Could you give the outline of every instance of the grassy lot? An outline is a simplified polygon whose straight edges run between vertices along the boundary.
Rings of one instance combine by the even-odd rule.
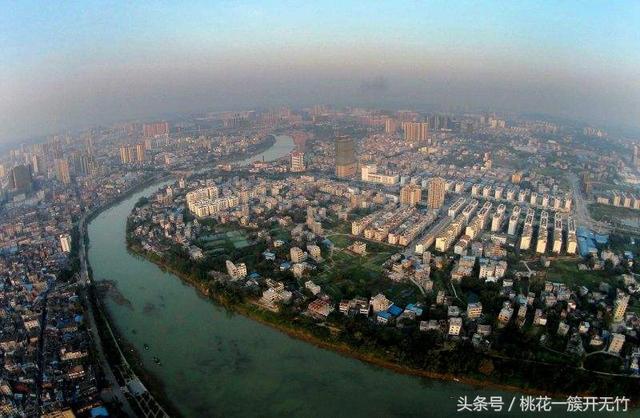
[[[550,266],[546,271],[542,270],[544,279],[555,282],[565,283],[569,286],[585,286],[590,289],[597,288],[602,281],[613,285],[619,280],[618,276],[614,276],[604,271],[582,271],[578,270],[578,262],[570,260],[556,260],[551,262]]]
[[[344,249],[360,238],[339,234],[334,234],[327,237],[337,246],[331,257],[327,257],[326,263],[319,275],[312,279],[317,283],[330,295],[335,298],[351,298],[357,296],[371,297],[378,293],[383,293],[396,303],[403,306],[411,302],[415,302],[420,295],[418,289],[411,283],[397,283],[385,278],[382,266],[391,256],[399,251],[397,247],[381,243],[367,241],[367,256],[357,256]]]
[[[217,253],[221,250],[233,248],[238,249],[244,248],[250,245],[246,238],[245,232],[241,230],[232,230],[234,231],[221,232],[216,234],[204,236],[199,239],[204,250],[213,254]]]
[[[635,313],[640,315],[640,300],[636,299],[632,299],[631,302],[631,303],[628,307],[628,311],[631,312],[635,312]]]
[[[344,235],[335,234],[327,236],[327,237],[336,247],[341,248],[345,248],[352,244],[355,241],[352,237]]]
[[[226,239],[215,239],[213,240],[204,240],[203,243],[204,241],[203,247],[206,249],[212,249],[224,247],[226,245],[227,241]]]
[[[629,251],[636,255],[640,253],[640,241],[637,237],[633,240],[635,241],[632,245],[632,241],[631,237],[615,234],[609,234],[609,241],[607,245],[610,249],[614,251],[619,252]]]
[[[270,231],[270,235],[275,239],[277,239],[285,241],[289,241],[291,238],[289,231],[282,227],[278,226],[276,227],[271,229]]]
[[[638,220],[640,217],[640,210],[636,210],[628,208],[607,205],[594,203],[588,205],[588,209],[591,215],[595,220],[616,222],[620,219],[625,219]]]
[[[542,169],[536,171],[541,175],[551,177],[557,182],[560,188],[565,189],[570,189],[571,185],[566,176],[564,171],[558,168],[549,166]]]
[[[247,241],[246,236],[242,231],[234,230],[236,231],[230,231],[225,234],[228,240],[232,242],[234,247],[237,249],[244,248],[248,246],[249,246],[249,242]]]
[[[328,256],[322,270],[313,280],[324,288],[327,293],[336,298],[349,298],[357,296],[370,296],[389,289],[391,284],[389,280],[383,277],[383,271],[382,264],[396,251],[394,247],[378,243],[367,243],[367,256],[358,256],[350,253],[344,249],[358,239],[350,236],[333,234],[328,237],[336,247],[332,256]]]
[[[339,220],[335,216],[331,216],[328,220],[323,222],[323,226],[329,230],[335,233],[339,233],[350,234],[351,232],[351,222],[347,221]]]
[[[360,295],[365,296],[376,293],[386,288],[389,280],[384,279],[382,273],[382,268],[373,266],[363,258],[336,251],[331,259],[327,260],[327,264],[321,273],[312,280],[321,285],[332,297],[341,298],[352,297]]]

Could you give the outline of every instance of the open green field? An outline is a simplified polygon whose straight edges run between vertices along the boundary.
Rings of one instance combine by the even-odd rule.
[[[276,240],[280,240],[287,241],[291,239],[291,235],[290,234],[285,228],[279,226],[272,228],[270,231],[270,235]]]
[[[572,187],[566,176],[565,171],[557,167],[547,166],[547,167],[536,170],[539,174],[553,178],[558,184],[560,188],[569,190]]]
[[[393,295],[396,285],[383,277],[382,264],[393,254],[397,252],[396,248],[384,244],[367,242],[367,256],[358,256],[350,253],[344,249],[358,239],[345,235],[335,234],[327,236],[336,246],[332,255],[327,257],[326,262],[320,274],[312,279],[318,284],[331,296],[337,298],[349,298],[357,296],[371,296],[383,291],[391,291]],[[402,285],[409,288],[410,286]]]
[[[640,315],[640,301],[637,299],[632,299],[631,303],[628,308],[628,311],[631,312],[635,312],[635,313]]]
[[[546,271],[542,271],[544,275],[544,280],[555,282],[565,283],[569,286],[585,286],[590,289],[597,288],[601,282],[603,282],[614,285],[618,282],[619,276],[613,276],[604,271],[594,271],[588,270],[582,271],[578,270],[578,262],[571,260],[554,260]]]
[[[587,206],[590,214],[595,220],[604,221],[619,222],[620,219],[626,219],[640,221],[640,210],[594,203]]]
[[[327,238],[328,239],[337,247],[342,249],[347,247],[352,244],[356,240],[349,236],[345,235],[338,234],[334,234],[332,235],[328,235]]]
[[[199,239],[204,250],[209,253],[219,253],[232,246],[233,248],[238,249],[244,248],[250,245],[243,230],[234,230],[233,231],[221,232],[216,234],[200,237]]]
[[[246,238],[246,235],[241,231],[236,230],[234,231],[230,231],[225,234],[228,240],[231,241],[236,249],[244,248],[248,246],[249,246],[249,244]]]
[[[339,233],[350,234],[351,232],[351,222],[347,221],[339,220],[335,216],[331,216],[326,222],[323,222],[323,224],[327,229],[335,233]]]

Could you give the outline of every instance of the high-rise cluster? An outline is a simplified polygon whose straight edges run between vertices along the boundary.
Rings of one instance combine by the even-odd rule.
[[[429,124],[426,122],[403,122],[402,127],[404,134],[404,139],[408,141],[427,141],[429,136]]]
[[[145,158],[145,147],[143,143],[132,145],[126,144],[120,146],[120,159],[121,163],[125,164],[134,163],[139,163],[144,162]]]
[[[160,135],[168,135],[169,131],[169,126],[168,122],[161,122],[149,123],[143,125],[143,137],[152,137]]]

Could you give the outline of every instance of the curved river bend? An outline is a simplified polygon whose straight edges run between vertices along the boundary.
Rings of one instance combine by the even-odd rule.
[[[113,280],[124,297],[131,304],[118,304],[108,297],[104,300],[114,325],[123,337],[137,349],[145,367],[163,383],[167,395],[184,417],[207,417],[214,416],[237,417],[255,416],[272,417],[342,417],[461,416],[456,411],[457,397],[466,395],[472,400],[478,393],[487,396],[501,394],[494,390],[478,390],[465,385],[431,380],[397,374],[299,341],[268,327],[238,315],[231,315],[205,298],[172,274],[164,272],[154,264],[131,254],[126,250],[125,229],[127,216],[140,197],[150,195],[157,189],[157,185],[142,190],[103,212],[90,223],[88,230],[90,240],[89,259],[96,280]],[[290,152],[293,145],[289,137],[278,137],[277,143],[265,153],[265,160],[275,159]],[[155,365],[153,356],[160,358],[162,366]],[[247,160],[262,159],[262,154]]]

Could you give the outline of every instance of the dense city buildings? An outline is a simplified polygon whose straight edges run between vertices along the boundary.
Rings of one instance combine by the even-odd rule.
[[[637,374],[640,352],[634,333],[640,322],[637,316],[636,246],[632,222],[618,226],[594,220],[585,198],[602,207],[633,211],[640,196],[631,186],[603,189],[596,182],[605,180],[610,158],[603,156],[602,167],[577,132],[541,121],[506,120],[493,115],[445,115],[403,111],[381,114],[377,110],[316,108],[307,110],[277,109],[266,112],[226,112],[207,116],[208,129],[189,130],[185,122],[174,133],[136,123],[115,126],[99,133],[67,135],[11,152],[1,163],[5,170],[1,231],[7,307],[17,303],[30,307],[20,319],[7,310],[5,327],[18,329],[14,343],[30,349],[28,356],[12,357],[2,377],[13,391],[34,394],[31,398],[4,398],[6,408],[43,414],[120,407],[98,398],[107,363],[96,358],[89,334],[94,326],[84,300],[87,288],[100,287],[78,267],[82,249],[78,235],[84,219],[139,186],[161,178],[169,180],[155,193],[140,201],[128,218],[127,229],[129,248],[154,260],[160,260],[211,296],[251,312],[267,312],[296,319],[286,325],[301,333],[300,322],[312,328],[326,323],[339,332],[340,344],[351,344],[350,321],[368,331],[371,340],[391,329],[398,331],[397,354],[377,354],[389,361],[432,355],[444,359],[454,349],[480,363],[492,355],[545,360],[550,349],[591,369],[590,358],[603,351],[618,360],[608,371],[623,379]],[[430,345],[411,353],[400,347],[420,341],[424,333],[433,336]],[[568,149],[586,157],[561,164],[554,157]],[[620,172],[632,179],[635,156],[627,155]],[[146,391],[129,399],[128,407],[139,408],[150,393]],[[22,364],[29,383],[26,387],[15,364]],[[279,147],[286,149],[274,159],[263,157]],[[517,354],[507,342],[521,340]],[[515,155],[528,155],[514,167]],[[25,365],[39,361],[43,367],[31,368]],[[318,129],[331,125],[330,135]],[[42,308],[48,312],[43,329]]]
[[[366,164],[361,167],[361,177],[362,181],[367,182],[377,183],[385,185],[393,185],[399,182],[399,175],[387,172],[385,173],[378,171],[377,165],[373,164]]]
[[[0,21],[0,418],[340,417],[629,416],[640,416],[640,3],[636,0],[565,2],[367,2],[349,0],[337,2],[65,2],[4,2]]]

